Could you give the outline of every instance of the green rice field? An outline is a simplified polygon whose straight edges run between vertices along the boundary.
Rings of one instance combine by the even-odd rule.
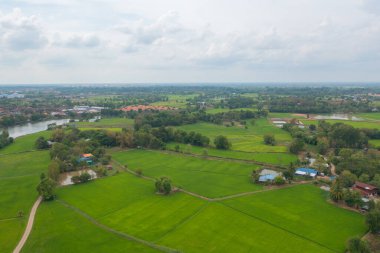
[[[107,129],[120,128],[118,129],[125,128],[132,128],[134,123],[134,119],[124,118],[103,118],[96,122],[75,122],[75,124],[78,128],[82,129],[83,128],[88,128],[103,129],[103,128]]]
[[[267,153],[251,152],[247,152],[231,150],[221,150],[213,148],[209,148],[194,146],[187,144],[174,143],[170,143],[165,147],[170,150],[175,151],[175,147],[178,145],[180,148],[180,152],[189,153],[199,155],[204,155],[205,150],[208,156],[220,157],[225,158],[238,159],[263,163],[278,165],[286,166],[297,161],[297,156],[293,154],[280,152],[281,153]]]
[[[215,202],[210,202],[182,193],[177,193],[165,196],[155,194],[153,182],[125,173],[121,174],[80,185],[61,188],[58,192],[58,200],[63,201],[85,213],[98,222],[110,228],[135,237],[180,251],[194,253],[203,252],[206,247],[208,252],[334,252],[344,252],[346,240],[354,235],[362,236],[366,231],[363,215],[336,207],[326,201],[326,193],[312,185],[301,185],[283,189],[261,192],[248,196]],[[31,236],[23,252],[62,252],[75,248],[77,252],[118,252],[119,247],[125,247],[125,252],[152,252],[151,249],[125,239],[121,240],[109,232],[103,230],[76,212],[56,201],[51,203],[43,203],[38,213],[36,223]],[[85,242],[80,238],[86,238]]]
[[[241,162],[237,162],[221,161],[205,159],[176,154],[168,154],[155,151],[132,150],[125,152],[117,152],[112,154],[113,159],[133,170],[142,169],[144,175],[155,178],[162,176],[166,176],[170,177],[174,185],[207,197],[220,197],[247,191],[253,191],[261,189],[261,186],[250,183],[250,175],[253,170],[258,168],[258,166]]]

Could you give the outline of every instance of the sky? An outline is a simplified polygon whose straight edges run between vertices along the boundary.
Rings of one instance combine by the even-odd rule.
[[[0,84],[17,84],[102,83],[169,83],[268,82],[380,82],[380,0],[195,0],[109,0],[105,1],[95,0],[0,0]]]

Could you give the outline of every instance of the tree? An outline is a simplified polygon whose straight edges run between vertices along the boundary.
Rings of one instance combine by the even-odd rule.
[[[253,170],[251,175],[252,179],[252,182],[258,182],[260,175],[259,171],[257,170]]]
[[[264,142],[266,145],[270,145],[274,146],[275,144],[275,139],[274,135],[270,134],[265,134],[263,138],[264,140]]]
[[[85,172],[84,172],[79,175],[79,179],[81,183],[85,183],[89,181],[90,179],[91,181],[91,175],[89,173]]]
[[[44,178],[46,179],[41,180],[38,186],[37,185],[37,190],[40,196],[46,201],[54,199],[54,192],[56,184],[53,180],[49,178]]]
[[[46,139],[42,136],[40,136],[40,138],[39,136],[35,142],[35,147],[38,149],[45,149],[49,148],[49,145]]]
[[[355,238],[351,238],[347,243],[347,250],[351,253],[370,253],[371,251],[367,242],[363,240],[362,240],[358,237],[353,237]]]
[[[332,185],[330,189],[330,197],[333,201],[338,202],[338,201],[343,199],[343,188],[340,182],[341,181],[335,180]]]
[[[299,152],[303,150],[304,146],[304,141],[299,138],[297,138],[293,140],[289,147],[289,151],[294,154],[298,154]]]
[[[156,180],[155,185],[157,193],[158,192],[166,195],[170,193],[172,189],[171,182],[169,178],[165,177],[161,177],[161,178]]]
[[[217,149],[224,149],[226,150],[230,148],[231,147],[231,143],[228,141],[227,137],[220,135],[216,137],[215,136],[214,143]]]
[[[344,170],[340,175],[339,177],[339,181],[341,182],[343,187],[350,187],[354,185],[357,180],[357,176],[349,171],[348,170]]]
[[[312,124],[310,125],[309,126],[309,130],[311,131],[315,131],[317,129],[316,126],[317,125]]]
[[[283,177],[281,176],[276,176],[274,179],[274,183],[277,185],[281,185],[285,184],[285,181]]]
[[[359,180],[359,181],[367,183],[370,181],[369,175],[365,173],[364,173],[360,175]]]
[[[54,160],[52,161],[51,162],[48,167],[48,177],[57,182],[59,179],[60,171],[60,167],[58,162]]]
[[[366,216],[366,222],[368,226],[371,233],[375,234],[380,232],[380,211],[378,207],[368,212],[368,213]]]
[[[344,190],[343,191],[343,199],[347,205],[351,207],[355,207],[359,206],[362,202],[361,196],[359,192],[354,190],[346,189]]]

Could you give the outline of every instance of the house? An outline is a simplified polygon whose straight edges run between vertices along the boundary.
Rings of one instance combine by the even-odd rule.
[[[295,173],[296,175],[309,176],[314,178],[315,177],[318,175],[318,171],[314,169],[308,168],[298,168]]]
[[[377,196],[378,188],[375,186],[364,183],[357,181],[352,188],[354,190],[356,190],[360,192],[362,196],[367,197]]]
[[[89,154],[82,154],[78,160],[77,159],[78,163],[85,162],[89,165],[92,165],[93,164],[93,160],[94,156],[92,154],[88,153]]]
[[[259,182],[270,182],[274,180],[277,176],[282,176],[282,173],[272,170],[266,169],[264,169],[260,172],[259,177]]]

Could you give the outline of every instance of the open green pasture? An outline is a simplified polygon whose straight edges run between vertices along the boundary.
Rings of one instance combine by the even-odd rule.
[[[112,153],[113,159],[133,170],[142,169],[144,175],[156,178],[163,176],[167,176],[171,178],[173,184],[186,190],[208,197],[219,197],[247,191],[253,191],[261,189],[261,186],[250,183],[250,175],[253,170],[258,168],[258,166],[241,162],[236,162],[212,160],[176,154],[170,154],[154,151],[132,150],[130,151]]]
[[[116,118],[103,118],[96,122],[75,122],[76,126],[81,129],[82,128],[93,128],[100,129],[104,128],[108,129],[113,128],[132,128],[134,123],[134,119],[124,118],[118,118],[114,117]]]
[[[185,252],[255,252],[344,252],[346,240],[353,236],[362,235],[366,232],[363,215],[339,208],[326,202],[326,193],[311,185],[301,185],[290,188],[257,193],[252,195],[218,202],[210,202],[179,192],[166,196],[155,194],[153,182],[125,173],[118,175],[94,181],[85,184],[60,188],[57,193],[58,198],[79,209],[92,217],[99,222],[118,231],[152,242]],[[61,247],[67,250],[71,249],[70,241],[74,241],[71,245],[76,246],[80,237],[85,239],[75,252],[99,252],[90,245],[99,243],[100,250],[113,251],[114,247],[112,237],[106,244],[100,237],[98,229],[73,213],[59,203],[44,203],[38,213],[37,221],[25,252],[50,252]],[[120,247],[119,242],[115,242],[115,250]]]
[[[74,211],[55,201],[43,203],[38,209],[32,233],[22,251],[24,253],[44,252],[49,253],[64,253],[69,252],[92,253],[97,252],[101,253],[106,252],[141,252],[145,253],[156,252],[160,252],[140,243],[129,240],[98,227]]]
[[[207,123],[199,123],[181,126],[177,128],[187,131],[192,131],[200,133],[209,137],[212,143],[215,137],[219,135],[223,135],[227,137],[232,144],[232,150],[251,152],[287,152],[287,147],[283,145],[291,140],[291,136],[285,131],[272,125],[267,119],[256,119],[252,125],[252,120],[247,120],[247,129],[241,126],[233,126],[227,127],[223,125],[219,125]],[[278,144],[275,146],[265,145],[263,139],[264,134],[273,134]]]
[[[22,152],[28,151],[35,150],[35,142],[37,138],[41,136],[46,138],[46,139],[50,137],[52,133],[52,131],[43,131],[36,133],[27,135],[16,138],[13,143],[9,145],[4,148],[0,149],[0,155],[2,154],[6,154]]]
[[[50,159],[47,151],[34,151],[36,152],[16,153],[17,154],[0,155],[0,188],[1,192],[0,197],[0,252],[11,252],[21,237],[30,210],[38,195],[36,189],[41,172],[46,171]],[[19,211],[24,212],[24,217],[17,217]]]
[[[293,162],[293,163],[297,161],[297,156],[293,154],[287,153],[265,153],[251,152],[247,152],[232,150],[221,150],[214,148],[209,148],[194,146],[188,144],[172,143],[166,144],[166,148],[170,150],[175,151],[176,144],[180,146],[180,152],[189,153],[199,155],[204,155],[204,152],[207,151],[207,156],[210,156],[226,158],[238,159],[258,162],[284,166],[288,165]]]
[[[300,115],[298,115],[294,113],[277,113],[271,112],[269,115],[270,118],[281,118],[294,119],[292,118],[301,119],[305,119],[305,117]]]

